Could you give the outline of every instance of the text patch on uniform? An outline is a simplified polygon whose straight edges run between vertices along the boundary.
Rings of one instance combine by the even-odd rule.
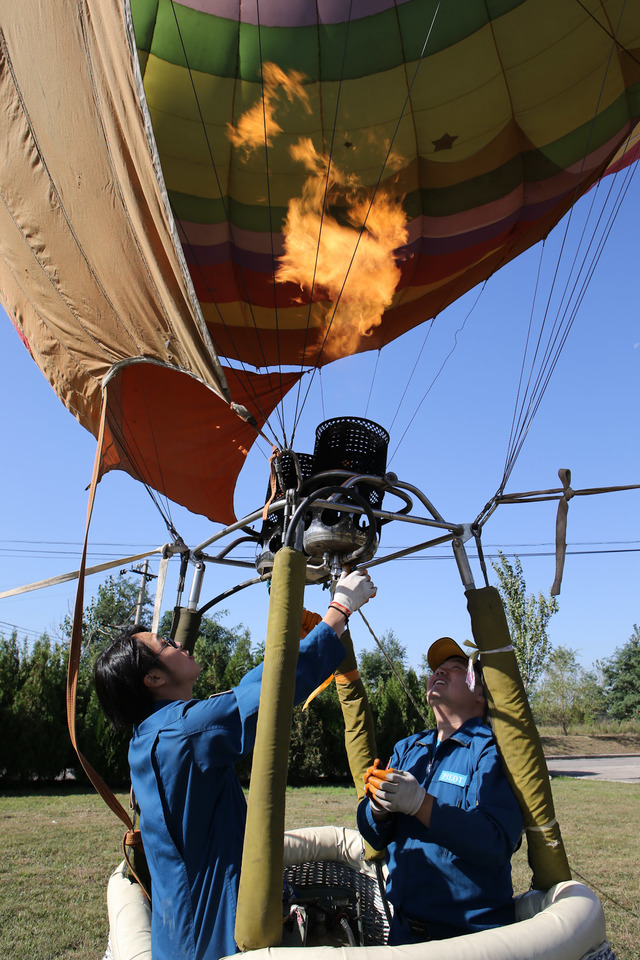
[[[467,784],[468,776],[464,774],[451,771],[443,770],[439,777],[439,781],[448,783],[463,787]]]

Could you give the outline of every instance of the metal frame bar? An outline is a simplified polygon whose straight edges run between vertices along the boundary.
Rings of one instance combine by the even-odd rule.
[[[374,567],[423,550],[450,542],[464,588],[469,590],[474,584],[464,543],[473,536],[473,523],[453,523],[446,520],[422,491],[413,484],[399,480],[395,474],[387,474],[383,477],[364,474],[355,475],[346,471],[332,470],[323,472],[307,479],[297,493],[299,503],[305,499],[305,489],[312,481],[317,490],[318,482],[338,484],[345,489],[345,493],[358,484],[364,482],[402,500],[405,506],[398,511],[378,509],[367,510],[352,502],[348,504],[348,512],[360,515],[367,514],[385,524],[396,521],[443,531],[443,535],[426,540],[382,557],[372,559],[361,566]],[[190,551],[190,559],[196,566],[189,606],[193,605],[193,595],[199,596],[202,578],[201,565],[212,563],[250,569],[254,567],[253,562],[234,559],[227,555],[241,543],[259,542],[258,530],[252,537],[250,525],[263,517],[264,507],[260,507],[201,542]],[[286,496],[269,504],[269,513],[283,511],[287,528],[293,514],[291,497],[289,490]],[[204,553],[207,548],[238,530],[248,534],[224,546],[217,554]],[[345,503],[332,500],[315,500],[312,507],[345,513]],[[413,512],[416,499],[424,508],[426,516]]]

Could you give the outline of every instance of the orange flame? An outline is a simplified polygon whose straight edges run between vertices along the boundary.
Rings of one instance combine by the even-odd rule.
[[[283,231],[285,245],[277,275],[278,282],[294,282],[309,293],[313,285],[326,302],[326,324],[331,323],[330,336],[325,347],[325,355],[330,359],[355,352],[362,337],[368,336],[381,321],[384,311],[391,303],[400,278],[400,272],[393,251],[407,242],[406,216],[399,200],[379,190],[373,199],[365,195],[356,177],[344,174],[333,162],[329,170],[327,159],[318,155],[310,140],[302,140],[291,150],[294,158],[304,163],[309,172],[300,198],[294,198],[290,203]],[[341,222],[328,211],[329,206],[342,208]]]
[[[233,145],[244,150],[247,158],[257,147],[272,146],[274,137],[283,132],[275,117],[276,112],[284,97],[291,103],[296,98],[302,103],[307,113],[311,112],[308,96],[303,85],[304,75],[296,71],[285,72],[276,64],[268,62],[263,65],[263,94],[252,107],[242,114],[237,124],[227,124],[228,135]]]

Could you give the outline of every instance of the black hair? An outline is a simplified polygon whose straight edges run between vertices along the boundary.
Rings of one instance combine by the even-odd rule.
[[[487,694],[481,663],[477,659],[472,662],[476,680],[476,690],[479,686],[480,688],[485,702],[482,714],[482,719],[486,722],[488,722],[488,701]]]
[[[153,705],[154,699],[149,688],[144,683],[145,676],[157,660],[156,654],[143,642],[136,639],[137,634],[148,632],[146,626],[127,626],[113,643],[99,655],[95,663],[94,674],[95,687],[100,704],[109,721],[116,727],[127,727],[138,724],[148,716]],[[164,669],[158,660],[157,667]]]

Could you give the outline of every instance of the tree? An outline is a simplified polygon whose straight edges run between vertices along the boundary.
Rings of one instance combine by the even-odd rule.
[[[640,717],[640,628],[634,623],[633,632],[626,644],[616,650],[613,656],[605,660],[601,664],[605,686],[605,699],[608,715],[615,719],[622,720]]]
[[[498,590],[502,598],[521,677],[526,691],[533,685],[543,670],[551,649],[551,644],[547,634],[548,623],[551,617],[559,608],[556,598],[547,598],[541,591],[537,596],[526,593],[526,584],[519,558],[515,555],[513,566],[500,550],[499,562],[492,564],[498,578]]]
[[[97,594],[84,609],[82,630],[83,640],[83,658],[87,657],[92,665],[101,650],[110,644],[123,627],[134,622],[140,582],[123,576],[118,578],[110,576],[98,588]],[[141,622],[147,624],[151,623],[153,608],[151,600],[147,596],[143,605]],[[64,636],[71,637],[72,619],[68,615],[61,625]]]
[[[418,678],[414,669],[407,666],[406,647],[400,643],[392,629],[380,638],[381,649],[360,652],[359,657],[359,671],[367,691],[375,726],[377,747],[380,758],[385,762],[389,759],[396,742],[429,725],[430,712],[426,702],[426,685],[423,677]]]
[[[376,728],[376,738],[379,757],[386,763],[390,759],[395,743],[426,727],[425,721],[415,704],[421,709],[421,696],[418,678],[413,668],[408,668],[401,681],[394,675],[383,683],[372,700],[372,711]]]
[[[370,651],[366,650],[360,652],[358,658],[360,676],[371,694],[394,675],[394,667],[401,675],[405,674],[407,657],[406,647],[400,643],[393,630],[383,633],[380,639],[380,647]]]
[[[305,711],[302,705],[298,705],[293,709],[288,781],[293,784],[317,782],[321,778],[331,781],[349,779],[350,772],[344,739],[344,720],[338,694],[335,683],[331,684],[313,699]]]
[[[594,673],[583,669],[578,661],[577,651],[564,646],[560,646],[551,652],[549,662],[543,670],[541,679],[534,689],[531,698],[531,705],[537,724],[560,725],[564,734],[568,733],[569,725],[577,723],[592,723],[603,709],[603,695]]]
[[[0,643],[0,672],[3,681],[2,692],[3,751],[0,763],[0,776],[19,781],[52,780],[71,764],[73,755],[66,728],[65,701],[65,687],[67,651],[63,645],[51,642],[46,634],[30,646],[25,643],[19,647],[15,633],[7,643],[3,637]],[[13,670],[9,678],[8,667]]]

